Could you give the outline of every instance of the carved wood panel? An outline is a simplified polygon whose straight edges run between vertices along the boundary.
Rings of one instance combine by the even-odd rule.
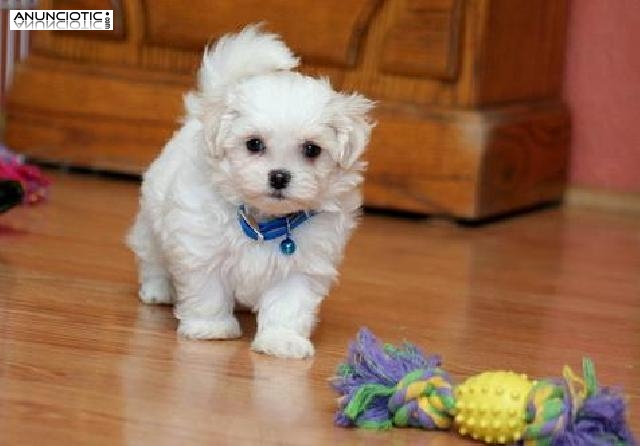
[[[462,31],[462,0],[405,0],[402,11],[396,19],[383,44],[381,67],[383,72],[394,74],[417,76],[427,76],[450,81],[455,79],[458,73],[460,38]]]
[[[63,34],[74,37],[93,39],[99,39],[122,40],[125,38],[125,27],[122,0],[52,0],[51,9],[84,10],[104,10],[113,9],[113,30],[109,31],[56,31],[56,34]]]
[[[187,3],[171,0],[144,0],[145,43],[149,46],[200,52],[204,44],[232,30],[238,30],[249,23],[266,22],[268,29],[279,33],[295,52],[308,62],[315,64],[346,67],[355,65],[366,28],[380,0],[341,0],[305,1],[275,0],[267,2],[260,0],[244,0],[228,1],[192,0]]]
[[[139,0],[41,0],[37,5],[43,9],[113,9],[113,31],[40,31],[32,33],[32,53],[36,58],[43,56],[60,61],[69,61],[87,64],[86,68],[101,69],[111,66],[124,67],[135,67],[139,61],[139,51],[135,36],[139,34],[137,23]]]

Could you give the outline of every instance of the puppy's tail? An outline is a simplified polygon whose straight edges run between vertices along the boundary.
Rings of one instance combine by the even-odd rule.
[[[204,53],[201,66],[198,75],[198,86],[201,94],[208,96],[218,96],[225,87],[241,78],[276,71],[293,69],[298,65],[299,61],[277,35],[260,31],[261,24],[254,24],[246,27],[237,34],[228,34],[219,39],[215,45],[207,48]]]

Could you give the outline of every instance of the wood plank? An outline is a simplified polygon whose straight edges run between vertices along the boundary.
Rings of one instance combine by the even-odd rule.
[[[457,380],[488,368],[510,368],[536,376],[557,376],[565,362],[578,368],[583,354],[595,359],[601,383],[623,385],[629,397],[631,427],[640,431],[640,313],[638,309],[640,258],[640,221],[636,216],[575,208],[555,209],[472,229],[434,219],[412,220],[366,215],[347,250],[341,280],[324,303],[314,338],[317,356],[309,361],[284,361],[249,352],[249,343],[256,327],[250,314],[241,314],[244,337],[235,341],[199,342],[177,339],[175,322],[168,306],[148,307],[137,302],[134,260],[122,243],[123,233],[131,222],[137,203],[137,184],[83,176],[51,174],[54,181],[50,203],[9,211],[0,221],[0,430],[3,444],[36,444],[46,438],[47,445],[180,444],[198,445],[227,444],[374,444],[474,445],[452,434],[400,429],[382,433],[332,427],[335,397],[325,381],[344,354],[348,342],[360,325],[367,325],[386,341],[412,340],[427,350],[443,354],[445,366]]]
[[[187,8],[183,3],[170,0],[144,0],[143,17],[145,32],[145,46],[184,49],[201,53],[204,43],[218,39],[223,34],[240,29],[250,23],[264,22],[269,24],[269,28],[280,34],[291,48],[309,62],[332,66],[349,67],[354,66],[369,22],[380,1],[376,0],[325,0],[321,2],[292,2],[285,0],[273,0],[266,3],[260,0],[241,0],[213,3],[209,0],[191,0]]]
[[[55,59],[74,60],[98,66],[135,66],[139,58],[139,52],[136,44],[142,31],[137,25],[136,15],[139,0],[122,2],[122,0],[42,0],[38,2],[39,9],[114,9],[113,31],[64,31],[42,30],[31,34],[31,54],[46,55]]]
[[[381,68],[383,72],[391,74],[427,77],[432,77],[447,81],[453,81],[457,78],[460,59],[460,43],[463,30],[463,6],[461,0],[406,0],[404,12],[397,18],[394,27],[389,30],[382,49]]]
[[[113,10],[113,14],[111,17],[113,29],[110,31],[90,31],[86,30],[60,31],[53,32],[55,36],[64,35],[77,38],[85,38],[91,40],[100,40],[104,39],[113,40],[124,40],[126,36],[125,29],[125,18],[123,12],[123,0],[51,0],[50,9],[63,10]]]
[[[567,1],[549,0],[473,0],[483,12],[483,21],[476,27],[477,33],[467,49],[476,57],[472,62],[469,80],[472,84],[473,91],[466,100],[473,104],[491,105],[516,100],[539,100],[561,96],[566,36],[566,26],[568,14],[568,5]]]

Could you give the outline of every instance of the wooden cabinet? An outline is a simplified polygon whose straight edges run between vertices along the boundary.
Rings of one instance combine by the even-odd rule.
[[[113,32],[33,32],[33,54],[18,68],[8,104],[7,140],[11,146],[44,160],[138,173],[148,164],[174,130],[182,110],[182,94],[194,84],[194,74],[205,43],[250,22],[267,21],[266,28],[279,33],[303,60],[303,72],[328,76],[337,89],[356,90],[379,101],[377,122],[368,156],[370,166],[365,187],[367,205],[476,219],[562,198],[567,164],[569,116],[560,98],[567,8],[566,0],[194,0],[186,2],[167,0],[42,0],[43,8],[77,8],[114,9]]]

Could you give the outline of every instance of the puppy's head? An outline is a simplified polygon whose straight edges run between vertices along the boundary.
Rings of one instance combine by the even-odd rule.
[[[357,94],[347,95],[335,92],[326,80],[313,78],[290,72],[277,72],[247,78],[230,87],[222,102],[214,109],[204,114],[204,134],[217,188],[227,200],[236,204],[244,203],[266,214],[283,214],[305,209],[329,209],[339,205],[340,197],[354,188],[361,182],[361,172],[364,166],[359,160],[367,144],[372,125],[367,116],[373,102]]]

